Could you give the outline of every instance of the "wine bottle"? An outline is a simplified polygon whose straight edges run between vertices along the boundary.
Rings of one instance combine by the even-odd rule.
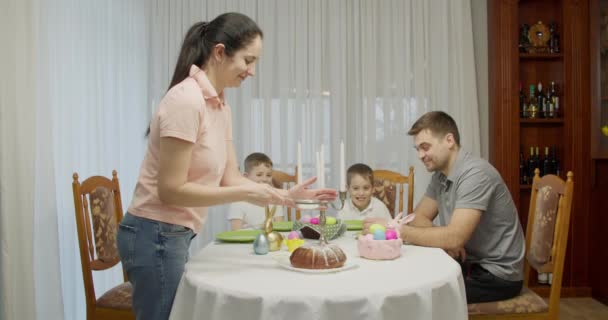
[[[551,167],[551,161],[549,153],[549,148],[547,145],[545,148],[545,154],[542,167],[542,174],[545,175],[549,174],[553,174],[553,171]]]
[[[552,153],[551,160],[551,166],[554,174],[558,176],[560,175],[560,168],[559,160],[557,157],[556,151],[556,147],[552,145],[551,150],[551,155]]]
[[[530,87],[529,101],[528,103],[527,116],[530,118],[537,118],[538,114],[538,103],[537,98],[535,94],[535,86],[532,84]]]
[[[534,147],[530,147],[530,155],[528,161],[528,183],[531,184],[533,183],[534,175],[534,171],[536,167],[535,162],[534,151]]]
[[[526,118],[527,116],[527,106],[525,92],[524,94],[522,82],[520,80],[519,85],[519,97],[520,117],[522,118]]]
[[[524,157],[524,155],[523,151],[520,151],[519,173],[520,179],[520,184],[524,185],[527,184],[528,184],[528,174]]]
[[[538,117],[541,118],[545,118],[547,113],[546,110],[546,97],[542,90],[543,88],[542,84],[543,83],[539,82],[537,88],[537,95],[538,113]]]

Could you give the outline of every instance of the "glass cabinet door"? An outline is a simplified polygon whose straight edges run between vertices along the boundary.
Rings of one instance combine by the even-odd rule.
[[[595,0],[590,2],[590,20],[591,24],[590,28],[591,70],[592,80],[591,86],[592,119],[591,131],[592,147],[592,154],[593,158],[599,158],[608,159],[608,0]]]

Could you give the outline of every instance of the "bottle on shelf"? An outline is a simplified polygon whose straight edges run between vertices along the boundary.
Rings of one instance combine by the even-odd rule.
[[[551,98],[553,105],[553,110],[554,108],[553,114],[553,118],[558,118],[560,115],[559,98],[557,94],[555,83],[553,80],[551,83],[550,95],[551,93]]]
[[[555,22],[551,22],[549,26],[550,33],[549,46],[549,52],[552,53],[559,53],[560,51],[559,46],[559,36],[557,33],[557,26]]]
[[[519,42],[518,46],[520,54],[521,53],[527,53],[530,46],[530,41],[528,35],[529,29],[529,25],[527,24],[522,24],[520,31]]]
[[[522,82],[521,80],[519,83],[519,102],[520,118],[527,118],[527,106],[525,92],[524,94]]]
[[[551,166],[553,174],[560,176],[560,163],[558,158],[557,157],[556,152],[556,148],[557,147],[553,146],[551,148]]]
[[[530,85],[530,92],[527,112],[528,118],[537,118],[538,116],[539,107],[537,98],[535,94],[535,87],[532,83],[532,85]]]
[[[555,106],[554,102],[555,94],[555,84],[552,80],[551,84],[551,88],[548,90],[547,94],[546,107],[547,105],[546,112],[546,117],[549,118],[555,118]]]
[[[542,82],[539,82],[537,88],[537,96],[538,110],[538,118],[546,118],[546,114],[548,113],[546,110],[546,97],[542,89],[543,89]]]
[[[530,149],[530,156],[528,160],[528,184],[532,184],[533,182],[534,175],[534,171],[537,167],[534,154],[534,147],[531,146]]]
[[[523,149],[520,153],[519,171],[520,183],[521,185],[525,185],[528,184],[528,173],[526,165],[526,160],[525,162],[524,156]]]
[[[554,173],[552,168],[551,165],[551,159],[549,153],[549,147],[547,146],[546,145],[544,155],[544,159],[542,163],[541,175],[552,174]]]

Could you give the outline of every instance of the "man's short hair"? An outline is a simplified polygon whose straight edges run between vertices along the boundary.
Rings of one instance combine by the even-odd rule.
[[[347,173],[347,185],[349,185],[350,186],[352,178],[355,175],[360,175],[365,178],[368,179],[371,184],[374,182],[373,171],[368,165],[361,163],[356,163],[358,164],[354,164],[348,168]]]
[[[273,165],[273,164],[271,160],[268,156],[263,153],[256,152],[249,155],[245,158],[244,163],[245,172],[251,172],[251,170],[261,164],[263,164],[272,169]]]
[[[409,136],[414,136],[427,129],[431,131],[433,135],[443,137],[449,133],[452,133],[457,146],[460,146],[460,137],[458,128],[453,118],[443,111],[431,111],[421,116],[412,126],[408,133]]]

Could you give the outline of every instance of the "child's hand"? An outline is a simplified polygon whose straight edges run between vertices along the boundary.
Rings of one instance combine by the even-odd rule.
[[[363,234],[368,234],[369,232],[369,227],[373,224],[379,224],[384,226],[385,227],[387,226],[388,222],[387,220],[383,218],[370,217],[363,219]]]
[[[325,188],[321,189],[308,189],[308,187],[316,181],[317,177],[313,177],[300,184],[294,186],[288,190],[288,198],[285,204],[289,206],[295,206],[295,200],[302,199],[311,199],[323,201],[334,201],[337,197],[337,191],[334,189]]]

